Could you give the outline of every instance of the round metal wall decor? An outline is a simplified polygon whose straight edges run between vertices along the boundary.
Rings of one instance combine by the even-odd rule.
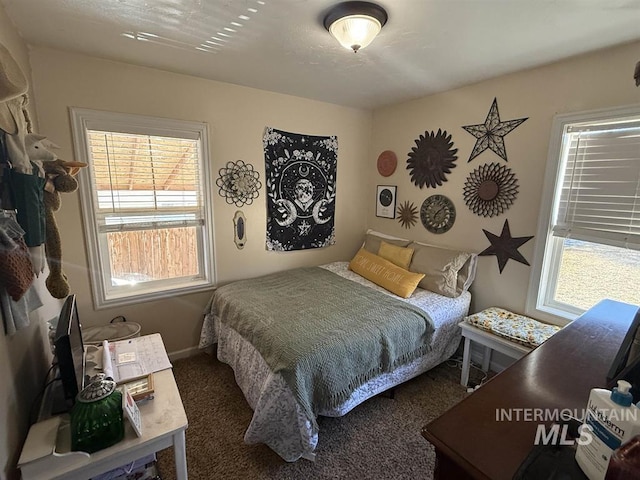
[[[455,207],[450,199],[443,195],[433,195],[424,200],[420,210],[420,216],[423,226],[430,232],[436,234],[441,234],[447,232],[454,224],[456,216],[456,211]]]
[[[434,188],[440,185],[447,180],[446,175],[451,173],[451,169],[455,167],[457,149],[453,149],[453,143],[451,140],[451,135],[447,135],[447,132],[439,129],[437,133],[431,132],[426,132],[415,141],[416,145],[409,154],[406,167],[410,172],[412,182],[417,186],[421,188],[426,185]]]
[[[259,179],[260,175],[251,164],[246,164],[242,159],[236,162],[230,161],[224,167],[219,170],[219,177],[216,181],[216,184],[219,188],[218,194],[225,198],[226,203],[233,204],[240,207],[246,204],[252,204],[253,200],[259,196],[259,190],[262,185]]]
[[[395,172],[397,165],[397,157],[394,152],[389,150],[384,150],[379,156],[377,160],[377,168],[380,175],[387,177],[391,175]]]
[[[470,173],[465,182],[464,189],[464,201],[471,211],[477,215],[487,217],[494,217],[506,211],[513,203],[517,197],[519,185],[517,179],[511,170],[507,167],[499,163],[483,164]]]

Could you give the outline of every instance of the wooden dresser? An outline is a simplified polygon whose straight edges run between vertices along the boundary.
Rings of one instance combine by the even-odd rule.
[[[541,421],[531,416],[558,409],[569,409],[581,415],[586,405],[590,390],[595,387],[605,387],[608,369],[639,307],[609,300],[603,300],[530,353],[496,376],[475,392],[423,428],[422,435],[436,447],[435,479],[479,479],[504,480],[511,479],[534,445],[537,428],[540,423],[551,425],[552,421]],[[505,421],[500,411],[512,413],[511,421]],[[517,408],[522,413],[517,421]]]

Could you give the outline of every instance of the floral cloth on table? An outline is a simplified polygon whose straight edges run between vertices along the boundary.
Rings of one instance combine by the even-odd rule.
[[[513,313],[503,309],[495,307],[491,307],[480,312],[469,316],[465,318],[466,322],[474,326],[528,347],[535,348],[541,344],[562,328],[555,325],[547,324],[525,316]]]

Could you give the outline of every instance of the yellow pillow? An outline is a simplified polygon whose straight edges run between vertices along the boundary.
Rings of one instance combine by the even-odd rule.
[[[383,241],[381,241],[377,256],[379,256],[406,270],[409,270],[409,266],[411,262],[414,251],[414,249],[397,246]]]
[[[404,298],[410,297],[425,274],[413,273],[401,268],[386,260],[361,248],[351,261],[348,267],[354,272],[395,294]]]

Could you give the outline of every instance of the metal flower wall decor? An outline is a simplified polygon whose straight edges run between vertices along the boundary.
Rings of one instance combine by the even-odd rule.
[[[431,132],[426,132],[415,141],[416,145],[409,154],[406,167],[410,172],[411,179],[414,184],[421,188],[426,185],[434,188],[440,185],[447,180],[446,175],[451,173],[451,169],[456,166],[455,162],[457,159],[457,149],[453,149],[453,143],[451,140],[451,135],[447,135],[447,132],[439,129],[437,133]]]
[[[498,163],[493,163],[489,164],[484,164],[472,171],[467,178],[464,185],[464,201],[471,211],[477,215],[487,217],[494,217],[506,211],[513,203],[517,197],[519,185],[517,179],[512,171],[507,167]]]
[[[259,173],[254,168],[251,164],[246,164],[242,159],[236,162],[230,161],[224,167],[219,170],[219,177],[216,181],[216,184],[219,188],[218,192],[225,200],[229,204],[234,204],[239,207],[252,204],[253,200],[259,197],[259,190],[262,186]]]

